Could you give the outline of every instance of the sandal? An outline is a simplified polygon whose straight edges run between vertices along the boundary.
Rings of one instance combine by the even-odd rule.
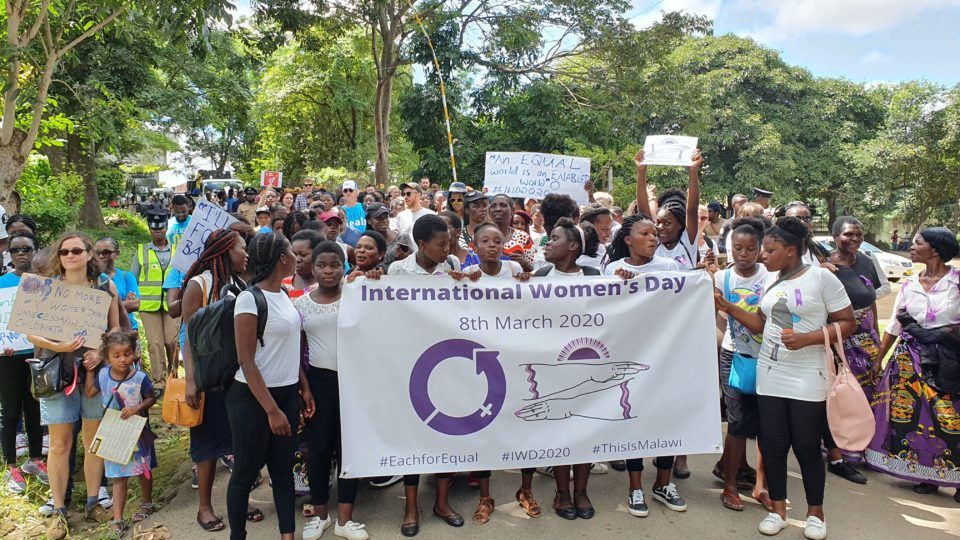
[[[477,509],[473,515],[473,522],[478,525],[487,523],[489,521],[490,517],[494,510],[494,499],[490,497],[480,497]]]
[[[111,522],[105,536],[109,540],[121,540],[129,528],[129,527],[125,520],[116,520]]]
[[[249,522],[254,523],[263,521],[264,515],[260,509],[256,509],[246,512],[246,520]]]
[[[762,491],[753,497],[756,501],[763,505],[765,509],[769,512],[774,512],[772,501],[767,491]]]
[[[725,490],[721,494],[721,501],[724,507],[736,511],[744,511],[744,505],[738,493],[731,493]]]
[[[517,491],[515,496],[518,503],[529,517],[539,517],[541,514],[541,508],[538,501],[533,497],[532,489],[522,489],[522,488]]]
[[[203,522],[198,515],[197,519],[197,523],[202,527],[204,531],[211,532],[215,532],[223,530],[226,528],[222,518],[217,518],[208,522]]]
[[[302,515],[307,518],[312,518],[318,515],[315,505],[311,504],[304,504],[302,508]]]
[[[139,511],[135,513],[132,517],[132,523],[138,523],[143,521],[157,510],[157,506],[153,503],[142,503],[139,507]]]
[[[756,481],[756,471],[752,467],[738,471],[737,478],[737,489],[739,490],[748,491],[754,489]],[[720,468],[720,463],[718,462],[715,466],[712,471],[713,476],[725,484],[726,481],[723,471]]]

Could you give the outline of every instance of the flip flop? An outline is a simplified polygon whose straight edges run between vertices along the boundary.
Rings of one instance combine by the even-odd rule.
[[[732,494],[726,491],[721,493],[721,501],[724,507],[736,511],[744,511],[744,505],[738,493],[734,493]]]
[[[204,522],[197,516],[197,522],[205,531],[210,532],[214,532],[223,530],[227,527],[224,523],[222,518],[218,518],[214,520],[208,522]]]
[[[774,510],[772,502],[768,492],[764,491],[754,497],[755,500],[764,506],[765,509],[769,512],[773,512]]]

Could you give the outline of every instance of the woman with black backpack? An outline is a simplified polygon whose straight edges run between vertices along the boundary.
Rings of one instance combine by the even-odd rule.
[[[212,506],[212,487],[215,479],[217,459],[221,456],[233,454],[233,444],[225,404],[225,391],[204,391],[202,402],[195,381],[193,360],[188,339],[184,344],[182,352],[186,383],[186,401],[195,409],[203,408],[202,423],[190,429],[190,455],[197,468],[197,483],[199,490],[199,503],[197,522],[206,531],[219,531],[226,527],[222,518],[216,515]],[[248,258],[243,237],[234,230],[215,230],[204,243],[204,250],[185,275],[182,299],[182,320],[185,327],[199,309],[219,300],[224,286],[233,285],[241,289],[245,286],[239,275],[246,271]],[[251,521],[262,521],[263,513],[256,509],[248,509],[247,519]]]
[[[246,535],[247,503],[252,486],[263,466],[267,466],[272,480],[273,494],[282,540],[293,540],[295,528],[295,494],[292,470],[297,443],[294,434],[299,421],[302,393],[305,418],[313,417],[314,401],[300,361],[300,338],[301,316],[281,286],[283,279],[294,274],[296,261],[290,242],[279,234],[259,234],[250,243],[252,273],[251,287],[238,294],[234,310],[234,328],[239,369],[227,392],[226,399],[235,452],[235,467],[228,486],[227,505],[232,539],[242,540]],[[258,294],[265,299],[265,311],[257,303]],[[257,339],[259,327],[263,329],[261,340]]]

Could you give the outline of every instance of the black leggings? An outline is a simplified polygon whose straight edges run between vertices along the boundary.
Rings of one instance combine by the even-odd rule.
[[[675,456],[663,456],[654,458],[654,465],[657,470],[671,470],[674,465]],[[643,462],[643,458],[639,458],[637,459],[630,459],[626,460],[627,472],[642,472],[644,469]]]
[[[800,466],[807,504],[811,506],[820,506],[824,503],[825,469],[820,450],[820,443],[827,425],[825,402],[814,402],[768,396],[758,396],[758,402],[761,426],[759,441],[771,500],[782,501],[787,499],[787,462],[788,452],[791,447]]]
[[[336,371],[318,368],[310,366],[307,372],[307,378],[317,407],[313,418],[308,420],[306,426],[307,438],[309,446],[307,473],[310,487],[311,505],[326,505],[329,500],[329,490],[328,475],[331,465],[331,460],[336,456],[342,468],[342,446],[341,441],[338,376]],[[359,478],[344,479],[338,476],[337,485],[337,494],[338,504],[355,504],[359,483]]]
[[[232,433],[235,463],[227,488],[227,509],[231,539],[241,540],[246,538],[246,520],[250,491],[262,467],[266,463],[272,483],[273,496],[279,522],[279,534],[295,533],[295,496],[292,470],[297,443],[295,436],[279,436],[272,433],[266,413],[246,384],[234,380],[226,394],[227,414]],[[297,429],[300,409],[299,384],[268,389],[281,412],[288,418],[292,431]]]
[[[25,360],[33,355],[16,355],[8,358],[0,358],[0,444],[4,458],[8,464],[16,464],[18,460],[16,454],[16,438],[17,426],[21,417],[24,417],[24,428],[28,438],[29,454],[30,458],[42,458],[42,434],[40,422],[40,404],[31,394],[30,370]]]

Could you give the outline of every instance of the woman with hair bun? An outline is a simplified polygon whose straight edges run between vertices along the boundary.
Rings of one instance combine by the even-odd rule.
[[[915,238],[910,250],[911,261],[925,265],[925,269],[904,282],[895,303],[893,314],[885,330],[873,367],[875,374],[881,371],[880,362],[896,343],[893,356],[878,381],[873,406],[877,424],[876,435],[864,454],[870,467],[899,478],[919,482],[912,489],[919,494],[934,493],[940,487],[955,488],[954,500],[960,503],[960,433],[960,417],[957,413],[960,393],[960,340],[957,336],[960,321],[960,271],[947,264],[960,253],[960,246],[954,233],[942,226],[923,229]]]
[[[857,326],[853,309],[841,282],[827,269],[805,264],[802,255],[808,231],[803,222],[793,217],[785,217],[766,232],[763,243],[764,264],[769,272],[779,272],[777,278],[765,286],[758,313],[750,313],[715,293],[717,308],[728,313],[752,333],[764,333],[757,368],[756,389],[760,420],[760,445],[763,451],[764,467],[774,510],[758,526],[763,535],[776,535],[787,527],[787,455],[791,447],[800,466],[808,506],[804,536],[812,540],[824,539],[827,535],[823,506],[825,470],[820,451],[820,442],[827,428],[826,403],[829,381],[824,355],[824,326],[832,343],[851,335]]]

